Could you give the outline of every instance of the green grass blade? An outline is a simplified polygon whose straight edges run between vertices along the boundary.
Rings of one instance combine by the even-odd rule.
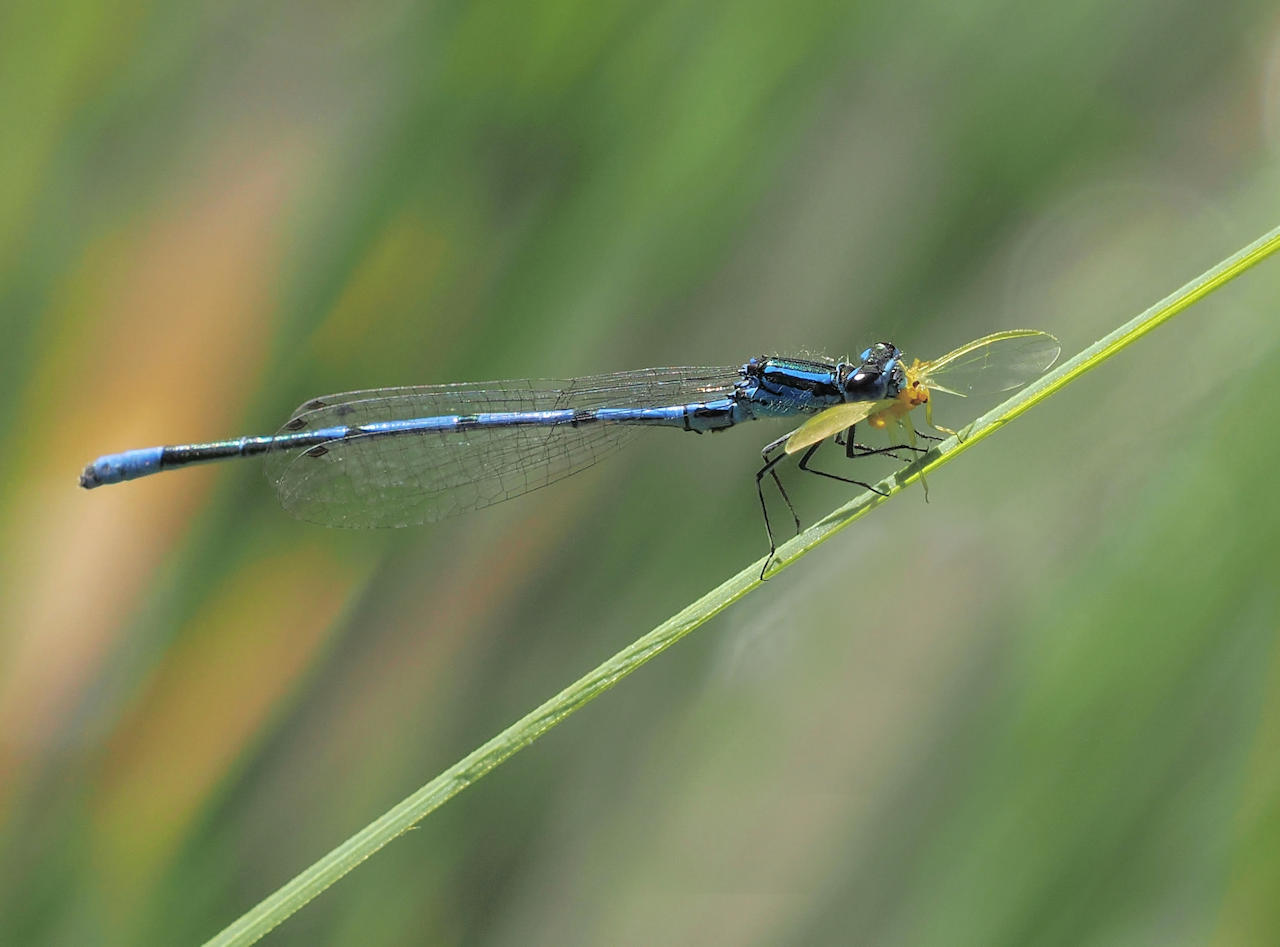
[[[600,694],[758,586],[762,563],[757,561],[615,655],[471,753],[292,879],[209,941],[212,945],[253,943],[379,849]],[[888,496],[865,492],[779,548],[776,570],[784,568],[918,479],[965,452],[1015,418],[1199,300],[1280,249],[1280,228],[1276,228],[1039,379],[937,446],[920,459],[880,484]]]

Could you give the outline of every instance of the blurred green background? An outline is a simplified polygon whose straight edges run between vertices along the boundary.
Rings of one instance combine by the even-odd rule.
[[[527,498],[428,528],[378,533],[327,532],[282,514],[254,463],[197,469],[87,494],[74,486],[82,464],[105,451],[274,430],[305,397],[355,387],[587,373],[670,364],[736,364],[759,352],[847,354],[883,337],[924,358],[1001,327],[1046,328],[1073,353],[1280,221],[1280,21],[1274,3],[702,2],[40,4],[18,0],[0,14],[0,820],[0,941],[11,945],[199,942],[512,720],[765,550],[751,475],[776,423],[705,438],[652,431],[643,447]],[[847,531],[515,758],[332,888],[273,934],[278,944],[1266,944],[1280,942],[1280,494],[1276,494],[1280,262],[1271,260],[942,471]],[[809,522],[850,496],[842,485],[791,475],[792,495]],[[940,402],[939,421],[959,425],[990,405]]]

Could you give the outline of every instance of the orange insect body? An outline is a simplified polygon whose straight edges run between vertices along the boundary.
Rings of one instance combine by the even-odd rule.
[[[868,418],[869,425],[879,430],[885,429],[891,422],[898,421],[915,408],[929,402],[929,390],[920,380],[922,364],[917,358],[910,367],[905,369],[907,384],[899,391],[892,404]]]

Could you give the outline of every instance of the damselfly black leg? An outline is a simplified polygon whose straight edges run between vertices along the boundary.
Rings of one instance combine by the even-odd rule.
[[[819,441],[808,448],[802,456],[798,465],[801,470],[842,482],[859,486],[883,496],[889,495],[868,483],[809,467],[808,463],[818,449],[825,442]],[[887,453],[891,448],[881,450],[871,451],[870,453]],[[851,454],[846,455],[851,457],[866,456],[859,453]]]
[[[887,456],[902,462],[908,462],[915,459],[914,457],[903,457],[897,451],[913,451],[920,454],[927,453],[927,449],[908,445],[897,445],[881,448],[874,448],[864,445],[856,444],[853,451],[846,450],[846,457],[850,459],[872,456]]]
[[[802,526],[797,513],[775,470],[776,465],[788,456],[785,452],[778,453],[777,457],[769,458],[771,453],[782,448],[790,435],[788,434],[767,445],[761,452],[765,464],[756,474],[757,491],[760,501],[770,548],[761,572],[762,581],[776,551],[777,546],[763,493],[763,479],[766,474],[771,476],[789,510],[793,517],[797,534],[801,532]]]
[[[920,454],[927,453],[926,449],[904,444],[894,445],[882,448],[873,448],[867,445],[857,443],[854,436],[856,425],[835,435],[834,439],[836,444],[845,447],[845,456],[849,459],[854,459],[859,457],[883,455],[891,457],[896,460],[904,462],[914,459],[900,456],[896,451],[909,450]]]
[[[765,446],[761,452],[765,465],[756,473],[756,484],[770,548],[761,572],[762,582],[777,549],[777,545],[763,491],[763,481],[766,474],[772,478],[794,521],[797,534],[802,531],[802,525],[794,506],[776,472],[776,466],[788,456],[782,449],[789,438],[788,434]],[[907,445],[894,445],[882,448],[875,448],[856,443],[853,426],[835,437],[836,442],[845,446],[846,457],[851,459],[868,456],[886,455],[900,461],[907,460],[895,451],[908,450],[924,454],[926,449]],[[810,467],[809,462],[824,441],[819,441],[808,448],[802,456],[798,465],[801,470],[841,482],[856,485],[882,496],[889,495],[868,483]]]

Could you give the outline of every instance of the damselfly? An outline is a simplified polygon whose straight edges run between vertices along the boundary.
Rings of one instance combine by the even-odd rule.
[[[919,450],[908,413],[922,403],[932,425],[930,390],[964,395],[1016,389],[1046,370],[1060,350],[1053,336],[1034,330],[1009,330],[974,341],[934,361],[907,366],[895,345],[880,341],[863,352],[857,362],[756,356],[737,368],[660,368],[562,380],[530,380],[365,390],[324,396],[303,403],[278,433],[196,444],[138,449],[100,457],[85,468],[79,482],[85,488],[131,480],[176,467],[234,457],[265,455],[267,472],[285,509],[304,520],[335,527],[394,527],[421,524],[516,497],[592,466],[644,426],[665,426],[698,433],[722,431],[749,420],[803,416],[804,424],[763,448],[764,465],[755,478],[772,554],[777,549],[762,486],[767,474],[774,482],[800,530],[800,520],[774,468],[786,456],[803,451],[799,469],[875,491],[871,484],[808,466],[823,441],[832,436],[850,458]],[[910,436],[908,444],[873,448],[854,442],[855,426],[865,421],[874,428],[902,428]]]

